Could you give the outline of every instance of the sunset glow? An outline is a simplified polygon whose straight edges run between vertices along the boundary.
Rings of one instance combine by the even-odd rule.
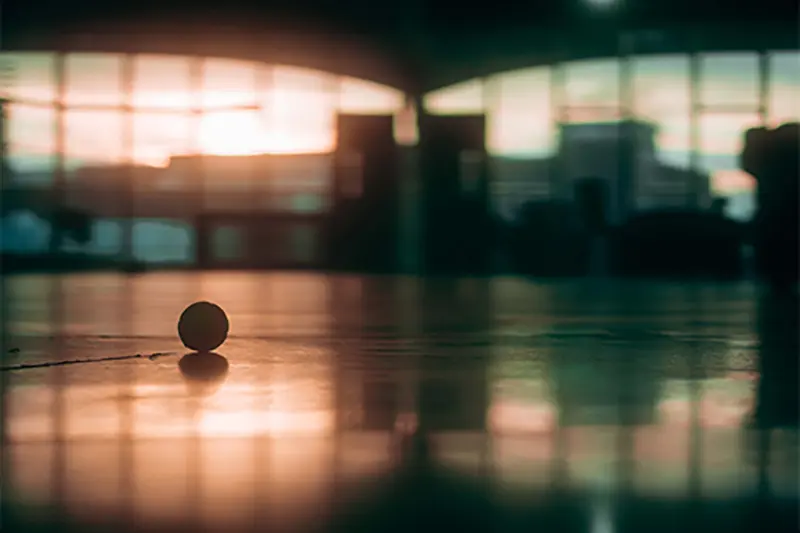
[[[72,54],[67,57],[66,166],[117,164],[128,161],[141,165],[165,166],[173,155],[196,153],[235,155],[263,153],[323,153],[335,147],[335,116],[337,112],[402,115],[405,98],[400,91],[364,80],[338,77],[334,74],[287,66],[264,65],[235,60],[210,58],[205,63],[201,91],[191,87],[191,65],[186,57],[145,55],[135,58],[133,154],[125,154],[126,119],[115,107],[126,103],[121,78],[121,56],[98,54]],[[552,68],[545,66],[498,73],[484,81],[470,80],[427,94],[425,104],[432,113],[462,114],[487,112],[487,145],[492,155],[519,158],[546,158],[557,149],[558,118],[551,106]],[[703,54],[699,96],[707,111],[698,119],[698,165],[713,176],[713,189],[724,194],[752,190],[752,179],[737,169],[742,131],[759,123],[758,58],[756,53]],[[15,170],[41,172],[53,166],[56,139],[54,55],[43,53],[2,54],[0,61],[14,73],[4,90],[13,102],[9,110],[8,141],[9,159]],[[669,55],[634,58],[632,84],[634,117],[657,125],[656,151],[662,162],[686,168],[692,148],[689,58],[685,56]],[[620,94],[619,61],[613,58],[565,63],[563,92],[570,121],[586,122],[614,120]],[[800,118],[800,54],[793,52],[771,53],[767,121],[771,126]],[[199,104],[205,110],[202,119],[192,116],[192,109]],[[713,105],[738,108],[738,112],[714,111]]]
[[[271,130],[265,122],[264,117],[256,113],[247,114],[232,112],[228,113],[222,112],[202,119],[199,135],[200,148],[203,153],[215,155],[246,155],[262,153],[300,153],[329,151],[333,144],[332,139],[321,139],[314,132],[280,131]]]

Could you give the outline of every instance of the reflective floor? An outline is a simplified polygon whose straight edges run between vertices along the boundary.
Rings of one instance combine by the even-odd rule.
[[[45,529],[167,531],[453,530],[467,528],[489,531],[583,531],[762,530],[796,530],[798,511],[798,319],[796,298],[769,296],[752,285],[577,281],[535,282],[509,278],[422,281],[415,278],[236,273],[172,274],[15,277],[5,280],[5,365],[165,352],[162,356],[4,372],[3,525],[8,531]],[[186,354],[176,335],[177,318],[185,306],[199,298],[214,301],[228,311],[231,335],[216,354]]]

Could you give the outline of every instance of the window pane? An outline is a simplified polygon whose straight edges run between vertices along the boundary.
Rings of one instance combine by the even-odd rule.
[[[281,184],[288,190],[307,193],[326,193],[332,185],[332,156],[328,155],[308,154],[310,155],[300,155],[290,158],[285,158],[286,165],[279,168],[272,178],[277,184]]]
[[[495,157],[490,161],[492,176],[491,187],[492,203],[499,214],[505,218],[512,218],[523,203],[550,192],[550,167],[548,157],[552,155],[556,147],[556,137],[550,90],[551,70],[546,67],[505,73],[488,80],[486,85],[487,121],[487,143],[489,152]]]
[[[133,227],[133,255],[138,260],[153,263],[191,263],[194,258],[194,247],[193,230],[190,224],[175,220],[153,220],[137,220]]]
[[[133,118],[134,140],[134,159],[138,165],[166,166],[172,156],[189,154],[196,143],[197,132],[191,128],[193,121],[192,117],[186,115],[159,113],[136,113]]]
[[[658,129],[656,135],[656,155],[662,162],[685,168],[689,166],[691,142],[690,131],[690,110],[689,61],[687,56],[655,56],[644,58],[633,59],[633,112],[637,119],[648,121],[656,125]]]
[[[691,152],[691,121],[689,116],[677,115],[673,117],[665,118],[658,124],[659,130],[656,136],[656,146],[657,156],[659,160],[684,168],[688,168],[690,164]]]
[[[65,101],[67,105],[121,105],[125,98],[122,85],[122,59],[120,55],[97,54],[70,54],[65,58],[66,84]]]
[[[136,56],[134,68],[134,106],[148,108],[169,108],[179,110],[189,110],[195,105],[195,94],[191,87],[189,58],[183,57],[159,56],[144,56]]]
[[[551,192],[551,160],[547,158],[514,158],[497,156],[490,159],[492,205],[498,214],[507,220],[511,220],[518,214],[520,207],[528,201],[549,199]]]
[[[482,113],[484,110],[484,95],[483,82],[480,78],[457,84],[431,92],[425,96],[424,103],[428,112],[435,114],[471,114]]]
[[[65,156],[67,173],[65,177],[67,181],[66,199],[70,206],[87,210],[97,217],[119,217],[126,204],[123,200],[128,193],[130,174],[127,168],[120,166],[123,159],[122,135],[123,122],[121,113],[101,111],[82,111],[70,110],[65,113]]]
[[[737,158],[743,146],[743,139],[745,131],[749,128],[758,126],[761,122],[758,113],[748,113],[733,114],[725,113],[707,113],[700,116],[700,150],[705,155],[718,155],[723,154]]]
[[[755,113],[748,114],[704,114],[699,118],[700,138],[700,168],[712,176],[712,188],[715,193],[729,198],[727,214],[732,217],[745,220],[750,218],[754,206],[753,199],[753,182],[751,177],[739,168],[739,154],[742,148],[744,131],[760,124],[760,117]]]
[[[274,74],[274,85],[269,96],[269,103],[267,111],[267,134],[265,140],[269,152],[280,153],[310,153],[331,151],[335,145],[334,116],[337,97],[334,80],[330,75],[304,69],[285,67],[276,67]]]
[[[202,118],[199,135],[200,147],[203,153],[222,155],[242,155],[268,152],[274,147],[270,145],[269,133],[266,122],[268,117],[261,111],[222,111],[209,113]]]
[[[6,252],[26,254],[37,254],[49,250],[50,226],[46,220],[25,209],[19,209],[8,213],[0,222],[0,249]],[[9,316],[19,317],[18,313]],[[3,201],[9,202],[8,198]]]
[[[393,88],[370,82],[353,78],[343,77],[339,82],[339,97],[338,110],[343,113],[364,114],[391,114],[403,108],[405,99],[402,92]]]
[[[285,192],[327,192],[332,180],[331,163],[331,156],[315,155],[306,155],[288,156],[271,158],[269,162],[270,167],[269,180],[269,190]]]
[[[769,117],[770,123],[774,126],[787,122],[800,121],[800,52],[776,52],[770,54],[769,60],[770,76],[770,90],[768,104]]]
[[[245,254],[245,239],[244,232],[241,228],[233,226],[222,226],[214,228],[211,239],[212,241],[212,252],[214,259],[218,260],[227,261],[242,259]]]
[[[202,105],[206,107],[216,108],[230,106],[254,105],[256,101],[255,85],[256,81],[256,63],[225,59],[207,59],[204,66]]]
[[[109,218],[99,218],[93,217],[91,223],[89,241],[85,243],[78,243],[68,237],[64,239],[61,250],[71,252],[80,252],[93,255],[112,256],[122,253],[122,226],[123,222],[119,219]],[[92,190],[84,190],[72,191],[68,190],[68,205],[86,209],[92,214],[96,215],[95,205],[99,202],[108,202],[108,195],[99,196]],[[106,175],[109,180],[117,176],[110,170]],[[112,204],[117,204],[116,198],[112,198]]]
[[[703,105],[737,105],[752,106],[753,110],[757,109],[759,102],[759,75],[758,58],[756,54],[748,53],[744,54],[707,54],[701,57],[700,73],[700,99]]]
[[[689,80],[689,59],[685,56],[664,55],[639,58],[634,58],[632,68],[633,74],[633,108],[636,115],[645,117],[662,116],[667,112],[683,112],[688,115],[691,106]]]
[[[29,185],[37,185],[41,186],[51,184],[56,163],[55,150],[55,136],[56,114],[52,108],[27,106],[16,104],[10,104],[7,113],[8,118],[7,135],[8,162],[12,173],[11,182]]]
[[[202,163],[204,175],[204,206],[209,209],[218,209],[228,211],[237,211],[251,209],[257,201],[254,180],[261,158],[247,157],[206,157]]]
[[[115,219],[93,219],[91,241],[84,246],[84,251],[98,255],[115,255],[122,252],[123,232],[122,224],[126,221]]]
[[[490,153],[497,155],[537,156],[542,157],[552,153],[555,145],[553,115],[550,97],[550,68],[537,68],[517,71],[500,75],[490,80],[487,85],[488,129],[487,142]]]
[[[564,104],[569,108],[568,117],[569,121],[590,122],[609,119],[609,112],[614,116],[614,110],[619,107],[619,63],[617,59],[611,60],[572,62],[565,64]]]
[[[65,114],[65,154],[70,167],[101,164],[120,164],[123,159],[123,116],[121,112],[107,111],[90,111],[68,110]]]
[[[264,207],[274,211],[318,212],[327,209],[332,179],[332,160],[330,155],[304,154],[303,155],[267,156],[263,163],[265,168],[265,179],[260,179],[256,184]]]
[[[3,72],[4,77],[2,90],[12,99],[21,99],[45,102],[52,102],[56,99],[55,60],[55,55],[50,53],[1,53],[0,58],[0,68]]]

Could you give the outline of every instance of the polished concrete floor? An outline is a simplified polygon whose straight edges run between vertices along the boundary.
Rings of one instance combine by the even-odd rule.
[[[509,278],[444,280],[307,274],[173,273],[134,275],[19,276],[4,280],[4,366],[168,352],[158,357],[4,371],[3,526],[8,530],[264,531],[369,530],[591,531],[796,530],[798,513],[797,364],[797,299],[767,294],[750,284],[725,284],[570,281],[535,282]],[[176,335],[177,318],[186,305],[200,298],[217,302],[230,314],[231,336],[215,355],[186,354]]]

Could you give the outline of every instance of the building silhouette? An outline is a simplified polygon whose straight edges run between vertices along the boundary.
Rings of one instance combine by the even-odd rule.
[[[656,127],[649,123],[631,120],[624,122],[565,124],[561,126],[557,151],[550,158],[524,159],[493,158],[492,163],[494,203],[499,213],[506,219],[515,217],[520,206],[529,201],[576,202],[578,182],[587,178],[598,179],[605,183],[607,223],[614,225],[621,224],[638,212],[665,209],[707,209],[711,207],[710,176],[688,169],[678,168],[661,162],[656,155],[655,146]]]
[[[81,166],[67,173],[63,193],[66,206],[89,213],[98,225],[130,223],[137,227],[167,225],[186,233],[175,246],[185,251],[166,255],[202,267],[247,268],[307,267],[378,271],[481,272],[493,270],[493,216],[513,223],[523,203],[534,202],[575,205],[600,199],[592,224],[597,227],[620,226],[638,213],[662,210],[706,210],[712,207],[708,175],[664,164],[655,156],[655,126],[639,121],[561,124],[557,152],[548,158],[519,160],[487,156],[483,116],[428,117],[439,142],[427,154],[395,145],[392,135],[392,116],[349,116],[340,120],[342,146],[334,153],[230,155],[173,155],[165,167],[118,165]],[[50,196],[25,185],[25,175],[15,179],[14,189],[30,190],[39,205]],[[161,251],[170,247],[163,237],[152,239],[136,228],[135,239],[140,244],[157,240]],[[116,237],[104,229],[103,250],[118,249],[109,242]],[[195,244],[187,257],[187,239]],[[140,252],[150,260],[158,254]]]

